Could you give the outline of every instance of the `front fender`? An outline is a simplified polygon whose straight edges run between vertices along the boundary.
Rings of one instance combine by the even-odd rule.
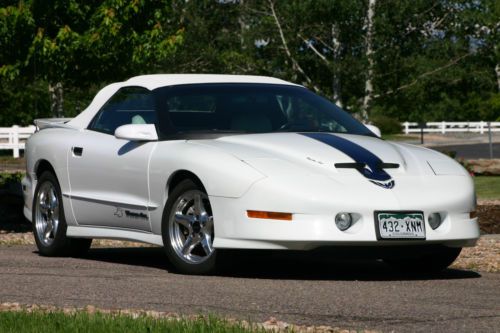
[[[160,233],[163,208],[168,198],[168,181],[171,175],[180,170],[188,171],[196,175],[202,182],[209,196],[214,197],[239,198],[256,182],[266,177],[249,165],[232,155],[213,147],[182,141],[160,141],[152,154],[149,166],[150,205],[160,207],[151,213],[152,227],[154,233]]]

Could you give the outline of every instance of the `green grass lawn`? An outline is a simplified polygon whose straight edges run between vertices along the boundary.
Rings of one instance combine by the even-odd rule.
[[[65,314],[61,312],[46,313],[44,312],[37,312],[29,313],[22,311],[20,312],[0,312],[0,332],[52,333],[63,332],[90,332],[94,333],[109,332],[146,332],[150,333],[157,332],[200,333],[206,333],[210,332],[221,333],[228,332],[235,333],[266,332],[262,329],[256,328],[244,328],[241,324],[228,322],[214,317],[200,317],[196,319],[156,319],[152,317],[145,316],[141,316],[135,319],[130,316],[122,315],[113,315],[97,313],[91,315],[85,312],[77,312],[73,314]]]
[[[477,197],[480,199],[500,199],[500,176],[475,176],[474,179]]]

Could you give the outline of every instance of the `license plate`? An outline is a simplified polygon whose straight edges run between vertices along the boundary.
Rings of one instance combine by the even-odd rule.
[[[381,239],[425,239],[425,226],[423,214],[418,212],[413,213],[383,212],[376,212],[379,233]]]

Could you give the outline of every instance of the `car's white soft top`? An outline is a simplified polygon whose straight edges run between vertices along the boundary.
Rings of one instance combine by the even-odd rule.
[[[240,75],[206,74],[154,74],[152,75],[144,75],[133,77],[125,82],[129,85],[140,86],[152,90],[160,87],[172,85],[192,84],[209,83],[254,83],[275,84],[296,85],[294,84],[277,78],[262,76]]]
[[[274,84],[290,85],[299,86],[297,85],[277,78],[262,76],[238,75],[206,74],[153,74],[151,75],[144,75],[133,77],[126,81],[111,84],[103,88],[95,97],[89,106],[76,117],[65,124],[70,128],[85,129],[89,123],[97,112],[108,99],[117,91],[121,88],[127,86],[137,86],[152,90],[165,86],[189,84],[216,83],[251,83]]]

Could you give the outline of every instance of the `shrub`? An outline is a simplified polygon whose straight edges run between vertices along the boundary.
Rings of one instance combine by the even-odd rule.
[[[379,116],[375,116],[371,119],[373,124],[379,128],[382,134],[386,135],[391,134],[397,134],[402,132],[402,127],[400,122],[395,118],[393,118],[381,115],[377,115]]]
[[[20,183],[23,177],[23,173],[19,173],[18,172],[14,173],[0,173],[0,188],[4,188],[9,186],[9,184]]]

